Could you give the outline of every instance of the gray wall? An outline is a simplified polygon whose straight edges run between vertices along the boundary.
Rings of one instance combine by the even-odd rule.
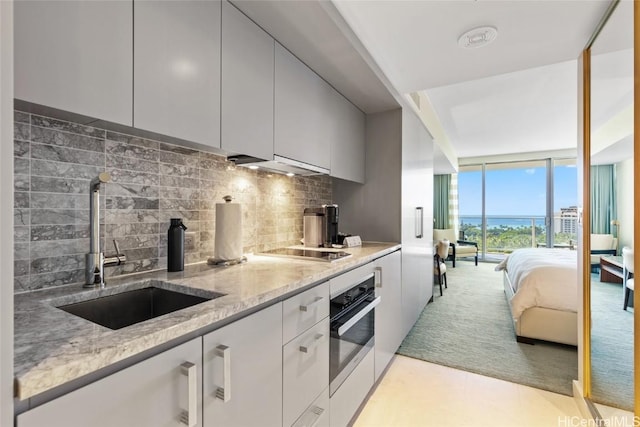
[[[340,207],[340,230],[347,233],[360,235],[363,240],[393,242],[401,242],[401,199],[402,135],[402,109],[396,109],[390,111],[366,115],[366,142],[365,185],[334,179],[333,192],[334,200]]]
[[[84,281],[84,258],[89,249],[89,181],[103,171],[111,173],[112,182],[102,185],[101,196],[102,246],[107,254],[114,253],[112,240],[116,238],[127,257],[126,265],[106,269],[107,276],[166,268],[166,234],[170,218],[181,217],[190,232],[195,232],[195,247],[186,250],[185,263],[204,261],[213,254],[215,237],[215,203],[221,203],[223,195],[230,194],[242,205],[244,252],[252,252],[300,243],[303,208],[332,202],[331,178],[326,176],[308,177],[288,177],[239,167],[231,171],[224,157],[159,141],[142,138],[37,115],[15,111],[14,163],[15,272],[14,289],[18,292]]]
[[[12,148],[13,129],[11,125],[13,118],[13,2],[9,0],[0,1],[0,191],[5,201],[0,209],[0,220],[5,226],[12,227],[13,211],[10,201],[13,194],[13,181]],[[0,289],[0,426],[13,426],[13,293],[10,285],[13,274],[13,258],[12,253],[13,239],[10,232],[0,242],[0,278],[4,284]]]

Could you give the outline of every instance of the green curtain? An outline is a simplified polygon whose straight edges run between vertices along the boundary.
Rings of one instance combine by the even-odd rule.
[[[590,208],[591,218],[591,233],[598,234],[612,234],[611,220],[617,219],[616,204],[615,175],[615,170],[614,165],[597,165],[591,167],[591,204]]]
[[[434,215],[434,229],[446,229],[450,228],[449,217],[449,198],[451,175],[434,175],[434,199],[433,203]]]

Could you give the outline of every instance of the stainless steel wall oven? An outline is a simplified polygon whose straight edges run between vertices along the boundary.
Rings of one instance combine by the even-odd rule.
[[[338,295],[332,296],[330,306],[330,396],[334,393],[363,358],[374,346],[374,307],[380,303],[381,297],[375,297],[375,274],[371,273],[352,287]]]

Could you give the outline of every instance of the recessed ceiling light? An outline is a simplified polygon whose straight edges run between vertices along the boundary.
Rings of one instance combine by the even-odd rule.
[[[461,35],[458,40],[458,46],[462,48],[475,48],[485,46],[490,43],[497,38],[497,31],[496,27],[486,26],[475,28],[470,30]]]
[[[259,166],[255,165],[251,165],[247,167],[250,169],[255,170],[259,169]]]

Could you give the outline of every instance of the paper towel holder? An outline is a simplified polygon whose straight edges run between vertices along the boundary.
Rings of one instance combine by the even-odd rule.
[[[214,257],[209,257],[207,260],[207,264],[214,266],[228,266],[235,265],[247,262],[247,257],[243,255],[243,256],[237,259],[229,260],[218,259]],[[226,204],[232,202],[233,198],[231,195],[225,195],[223,198]]]

